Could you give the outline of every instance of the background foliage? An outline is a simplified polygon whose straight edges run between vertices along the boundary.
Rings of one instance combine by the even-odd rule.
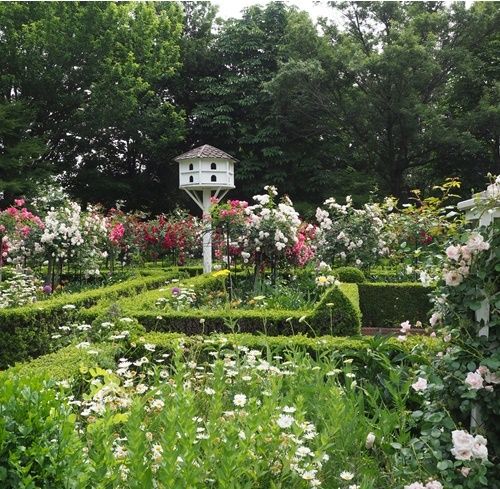
[[[339,200],[351,193],[356,203],[367,201],[372,191],[405,199],[413,187],[429,188],[446,177],[457,176],[464,182],[465,191],[482,188],[486,172],[498,173],[500,127],[498,69],[498,41],[499,5],[494,2],[476,2],[468,9],[459,1],[448,7],[441,2],[339,2],[331,6],[343,14],[342,26],[331,18],[319,19],[319,30],[307,13],[278,2],[247,8],[240,19],[218,20],[215,7],[206,2],[110,3],[105,2],[40,4],[28,2],[5,2],[0,5],[0,183],[7,203],[22,192],[28,197],[44,176],[58,175],[75,197],[85,202],[99,202],[111,207],[117,199],[126,199],[128,208],[159,212],[171,210],[180,197],[177,187],[177,169],[171,158],[194,145],[208,143],[219,146],[240,159],[236,176],[239,197],[248,198],[269,182],[294,195],[302,213],[333,194]]]

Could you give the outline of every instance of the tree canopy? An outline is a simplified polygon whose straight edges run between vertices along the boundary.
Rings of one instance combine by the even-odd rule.
[[[303,212],[332,195],[340,199],[351,193],[356,201],[368,201],[371,192],[405,198],[415,186],[430,188],[445,177],[459,176],[467,189],[483,187],[486,172],[500,172],[500,86],[499,82],[500,8],[495,2],[476,2],[468,9],[460,2],[447,6],[442,2],[331,2],[331,9],[340,12],[344,22],[336,22],[338,15],[314,22],[306,12],[279,2],[247,8],[239,19],[218,19],[216,8],[207,2],[52,2],[5,2],[0,4],[0,188],[6,200],[35,191],[37,183],[52,175],[57,177],[77,199],[113,206],[116,200],[125,200],[129,208],[157,212],[170,209],[183,197],[177,189],[177,167],[171,158],[196,145],[209,143],[238,157],[236,195],[247,198],[267,184],[275,184],[298,200]]]

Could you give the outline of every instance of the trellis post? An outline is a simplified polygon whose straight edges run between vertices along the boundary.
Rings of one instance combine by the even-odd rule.
[[[479,203],[485,200],[493,195],[499,198],[500,190],[497,183],[488,186],[488,190],[475,195],[473,198],[458,203],[457,208],[465,213],[466,220],[472,222],[476,222],[479,227],[487,227],[493,224],[494,220],[500,218],[500,204],[492,209],[486,210],[481,210]],[[481,326],[478,332],[478,336],[482,336],[489,337],[490,305],[488,298],[485,298],[481,303],[480,308],[475,313],[475,319]],[[474,404],[471,411],[471,428],[476,429],[483,424],[479,405]]]

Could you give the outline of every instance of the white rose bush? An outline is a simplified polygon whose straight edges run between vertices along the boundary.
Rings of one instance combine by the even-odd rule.
[[[367,268],[379,261],[382,256],[386,255],[388,251],[387,244],[383,236],[383,212],[380,206],[376,204],[366,204],[360,209],[356,209],[353,205],[352,199],[348,196],[344,205],[338,204],[334,198],[327,199],[324,203],[323,208],[316,208],[316,219],[318,223],[318,230],[316,235],[318,252],[323,261],[336,266],[351,265],[360,268]]]
[[[251,260],[254,265],[255,282],[257,283],[266,267],[271,269],[272,282],[275,282],[279,267],[283,265],[287,258],[295,252],[299,237],[299,232],[302,222],[297,211],[294,209],[292,201],[285,195],[280,202],[275,202],[278,192],[275,186],[265,186],[266,194],[258,195],[253,197],[256,204],[246,207],[247,225],[243,235],[240,239],[246,258]]]

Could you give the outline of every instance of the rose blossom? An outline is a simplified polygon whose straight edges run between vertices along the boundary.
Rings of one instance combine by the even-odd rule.
[[[465,382],[469,388],[469,389],[474,390],[479,390],[483,388],[483,379],[481,375],[479,373],[475,372],[469,372],[466,377]]]
[[[475,441],[474,437],[463,430],[453,430],[452,433],[453,449],[452,447],[451,452],[457,460],[470,460],[472,457],[472,449]]]
[[[412,387],[416,392],[423,391],[428,388],[427,387],[428,384],[426,379],[421,377],[419,377],[416,382],[412,384]]]
[[[454,270],[450,270],[448,271],[444,271],[444,278],[447,286],[457,286],[463,281],[463,277],[458,271]]]
[[[456,261],[458,261],[460,256],[460,248],[457,246],[450,245],[446,250],[446,254],[449,259]]]
[[[488,450],[486,446],[487,444],[487,439],[481,435],[476,435],[474,438],[474,442],[472,448],[472,455],[477,458],[484,460],[488,459]]]
[[[405,485],[404,488],[405,489],[425,489],[425,486],[420,482],[415,482],[409,485]]]
[[[487,370],[484,375],[484,378],[487,383],[496,384],[500,383],[500,377],[495,373],[490,372],[488,369]]]
[[[432,481],[427,482],[425,486],[426,489],[443,489],[443,488],[442,484],[438,481],[434,480],[430,480]]]
[[[402,333],[406,333],[411,329],[411,325],[409,321],[406,321],[400,324],[401,328],[400,330]]]
[[[490,246],[488,242],[485,242],[483,236],[478,233],[472,233],[470,236],[466,246],[471,252],[478,251],[488,250]]]
[[[431,326],[435,326],[441,318],[441,314],[437,312],[434,312],[431,317],[429,321]]]

